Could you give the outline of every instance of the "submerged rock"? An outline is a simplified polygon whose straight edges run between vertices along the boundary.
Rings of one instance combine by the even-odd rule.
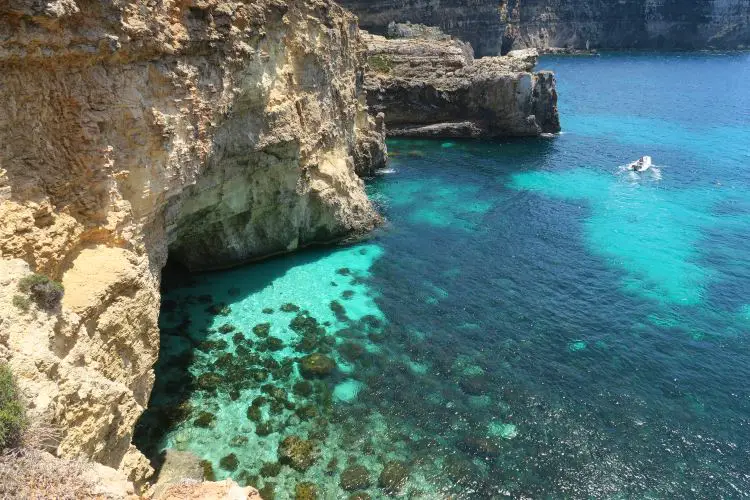
[[[324,377],[331,374],[336,369],[336,363],[332,358],[320,353],[313,353],[302,358],[299,363],[300,372],[304,378],[313,378]]]
[[[278,449],[279,462],[288,465],[294,469],[301,472],[307,470],[318,459],[318,450],[313,442],[293,435],[287,437],[280,442]]]
[[[317,349],[318,345],[318,341],[317,336],[314,335],[310,336],[304,336],[295,346],[295,352],[310,353]]]
[[[245,345],[240,345],[235,348],[235,353],[238,358],[243,364],[248,365],[252,365],[260,363],[261,359],[260,355],[250,350],[247,346],[251,344],[249,340]]]
[[[356,492],[348,497],[348,500],[371,500],[372,497],[367,493],[365,492]]]
[[[216,316],[216,315],[227,316],[231,313],[231,308],[224,303],[217,303],[219,304],[214,304],[207,308],[206,312]]]
[[[206,481],[215,481],[216,479],[215,472],[212,463],[208,460],[201,460],[200,465],[202,469],[203,473],[203,479]]]
[[[278,415],[282,414],[285,407],[285,405],[283,401],[277,400],[275,399],[270,402],[270,413],[274,415]]]
[[[268,336],[270,331],[271,323],[262,323],[254,326],[252,330],[255,335],[259,337],[264,338]]]
[[[278,475],[281,471],[282,465],[278,462],[267,462],[263,464],[260,470],[260,475],[264,477],[274,477]]]
[[[284,401],[287,399],[288,395],[287,391],[283,387],[279,387],[272,384],[266,384],[261,387],[261,392],[265,393],[276,400]]]
[[[284,345],[283,341],[276,337],[270,336],[265,340],[265,345],[268,350],[274,352],[284,349]]]
[[[262,311],[263,314],[272,314],[274,311],[274,309],[269,307],[265,307],[267,308],[263,308]]]
[[[298,483],[295,487],[295,500],[318,500],[318,492],[317,487],[314,483],[310,482],[304,482]]]
[[[317,409],[314,405],[305,405],[300,407],[296,411],[296,415],[303,421],[310,420],[316,418],[318,414]]]
[[[218,328],[219,333],[227,334],[237,329],[234,325],[227,323],[225,323]]]
[[[309,397],[313,392],[313,384],[308,381],[304,380],[295,383],[292,390],[294,394],[300,396],[305,397]]]
[[[345,300],[348,300],[352,298],[355,294],[356,293],[352,290],[346,290],[341,293],[341,297]]]
[[[228,353],[224,353],[218,357],[214,363],[214,367],[221,370],[225,370],[231,367],[233,363],[233,358],[232,354]]]
[[[258,423],[257,421],[255,431],[256,435],[263,437],[270,435],[273,431],[271,423],[267,421],[263,421]]]
[[[269,482],[265,482],[264,487],[258,490],[263,500],[275,500],[275,483]]]
[[[382,320],[371,314],[362,316],[360,320],[360,324],[367,329],[378,329],[383,327],[383,323]]]
[[[340,302],[334,300],[330,302],[330,308],[333,313],[338,321],[343,322],[349,321],[349,318],[344,307]]]
[[[292,303],[284,303],[279,309],[283,312],[297,312],[301,309],[296,305]]]
[[[371,481],[369,472],[363,465],[354,465],[346,468],[341,474],[339,484],[341,488],[347,491],[353,491],[367,488],[371,485]]]
[[[260,479],[258,475],[251,474],[248,470],[243,470],[237,475],[236,479],[239,484],[245,486],[251,486],[257,489]]]
[[[280,363],[273,358],[271,357],[267,357],[262,360],[262,365],[266,368],[270,370],[276,369],[280,367]]]
[[[258,368],[251,371],[251,375],[254,381],[259,382],[263,382],[267,380],[269,375],[267,371],[263,369]]]
[[[216,373],[212,372],[208,372],[200,375],[196,380],[196,384],[199,389],[204,390],[210,392],[215,392],[217,388],[218,388],[222,381],[221,376]]]
[[[220,459],[219,465],[223,469],[231,472],[237,470],[239,463],[237,456],[233,453],[229,453],[231,454],[227,455]]]
[[[212,427],[215,425],[216,416],[212,413],[203,411],[199,414],[197,418],[193,422],[195,426],[203,428],[207,428]]]
[[[314,336],[324,334],[325,330],[320,326],[316,318],[304,313],[300,313],[290,323],[290,328],[297,333],[306,336]]]
[[[338,347],[338,351],[341,356],[348,361],[353,361],[361,357],[364,352],[364,347],[360,343],[351,341],[345,341]]]
[[[294,367],[294,359],[290,358],[286,358],[278,367],[274,368],[271,372],[273,376],[276,380],[287,378],[291,375]]]
[[[228,343],[222,339],[217,340],[205,340],[200,343],[197,348],[204,352],[209,352],[221,350],[225,350],[228,346]]]
[[[262,411],[260,406],[251,405],[248,408],[246,413],[249,420],[256,422],[260,422],[262,419]]]
[[[397,495],[405,485],[408,479],[409,471],[405,462],[397,461],[389,461],[386,464],[378,479],[378,485],[387,495]]]
[[[337,471],[338,465],[338,460],[335,456],[327,463],[325,471],[327,475],[333,475]]]
[[[340,268],[336,270],[336,273],[343,276],[346,276],[351,274],[351,270],[349,268],[343,267],[345,268]]]

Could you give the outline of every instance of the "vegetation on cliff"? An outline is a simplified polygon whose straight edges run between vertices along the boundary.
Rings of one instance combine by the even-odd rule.
[[[20,440],[23,430],[26,428],[27,422],[24,409],[15,380],[8,365],[4,363],[0,363],[0,451],[17,444]]]
[[[32,301],[36,303],[39,308],[49,311],[56,309],[61,302],[64,292],[63,286],[58,282],[54,281],[47,276],[42,274],[32,274],[25,277],[19,281],[18,288],[24,295],[15,295],[13,299],[13,305],[27,312]]]

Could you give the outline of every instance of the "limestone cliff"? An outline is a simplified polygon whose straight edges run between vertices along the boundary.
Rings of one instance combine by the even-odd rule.
[[[342,4],[358,14],[361,26],[374,33],[384,34],[388,24],[393,21],[419,23],[440,27],[444,31],[471,43],[478,56],[501,54],[513,49],[532,47],[610,48],[677,49],[732,49],[750,47],[750,2],[746,0],[479,0],[443,0],[436,2],[425,0],[341,0]]]
[[[153,3],[139,0],[8,0],[0,5],[0,198],[0,359],[9,359],[35,416],[49,420],[64,432],[56,451],[63,456],[84,456],[142,479],[149,468],[131,442],[134,424],[148,402],[160,340],[157,325],[160,273],[169,253],[193,269],[219,267],[339,237],[372,227],[379,220],[354,170],[366,171],[385,161],[384,132],[367,113],[362,85],[363,48],[354,16],[329,0],[280,1],[166,0]],[[66,286],[62,307],[48,313],[33,306],[27,313],[13,305],[18,280],[32,271],[47,274]]]
[[[384,112],[389,135],[415,137],[474,137],[529,136],[560,131],[554,74],[546,71],[532,73],[536,62],[536,51],[532,49],[502,57],[487,57],[475,60],[470,45],[443,36],[437,31],[419,28],[415,34],[403,38],[389,39],[375,35],[365,35],[369,65],[365,80],[369,107],[372,113]]]

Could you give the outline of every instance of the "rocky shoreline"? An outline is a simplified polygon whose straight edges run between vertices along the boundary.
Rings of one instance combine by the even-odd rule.
[[[357,82],[363,70],[362,44],[355,17],[333,2],[313,0],[289,4],[273,0],[252,3],[211,1],[145,7],[139,2],[104,4],[62,0],[38,3],[16,2],[0,7],[0,103],[8,112],[0,115],[0,256],[0,361],[8,361],[28,402],[28,414],[62,430],[55,452],[64,457],[83,457],[119,470],[138,484],[151,474],[149,463],[131,443],[134,425],[148,403],[159,346],[159,275],[168,255],[193,269],[226,265],[341,237],[376,226],[380,219],[355,171],[372,169],[385,162],[384,133],[368,115]],[[34,272],[60,282],[65,290],[61,305],[46,311],[32,304],[25,311],[16,306],[19,282]]]
[[[169,257],[194,270],[223,267],[369,231],[382,220],[365,193],[361,178],[386,164],[385,126],[402,135],[465,137],[536,134],[559,130],[553,74],[532,72],[532,55],[474,61],[470,49],[450,39],[425,44],[413,40],[391,52],[391,45],[359,31],[355,16],[329,0],[235,2],[216,0],[146,4],[140,2],[88,3],[75,0],[21,1],[0,5],[0,104],[6,111],[0,117],[0,361],[11,366],[27,404],[29,417],[60,430],[60,437],[45,447],[63,459],[83,458],[118,471],[138,488],[146,488],[154,469],[132,442],[133,428],[149,401],[159,347],[158,323],[161,271]],[[18,294],[29,275],[61,285],[63,299],[43,307]],[[377,68],[377,56],[395,58],[388,72]],[[417,122],[406,118],[437,106]],[[409,94],[419,88],[425,91],[412,100]]]

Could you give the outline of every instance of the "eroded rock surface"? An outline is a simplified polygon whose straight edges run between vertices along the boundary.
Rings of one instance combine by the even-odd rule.
[[[207,499],[224,500],[263,500],[257,490],[251,487],[241,487],[237,483],[230,479],[216,482],[199,482],[187,481],[179,483],[171,484],[158,497],[159,500],[203,500]]]
[[[188,0],[96,2],[77,0],[13,0],[0,3],[0,190],[0,359],[9,360],[36,418],[47,419],[64,433],[56,451],[63,456],[82,456],[123,471],[137,481],[150,474],[147,461],[131,444],[134,424],[148,402],[159,344],[157,323],[160,273],[169,252],[193,270],[225,266],[366,230],[379,222],[356,171],[368,171],[384,162],[384,132],[367,113],[362,88],[362,44],[354,16],[329,0],[253,1]],[[19,279],[33,271],[62,282],[67,290],[60,309],[22,311],[13,304]]]
[[[537,57],[536,51],[532,50],[514,52],[504,57],[489,57],[475,59],[470,45],[460,41],[432,35],[425,37],[418,32],[416,36],[393,39],[367,34],[363,36],[367,42],[368,68],[365,81],[368,103],[372,113],[384,112],[389,135],[412,137],[469,137],[534,136],[543,133],[553,133],[560,130],[554,74],[546,71],[533,72]]]

